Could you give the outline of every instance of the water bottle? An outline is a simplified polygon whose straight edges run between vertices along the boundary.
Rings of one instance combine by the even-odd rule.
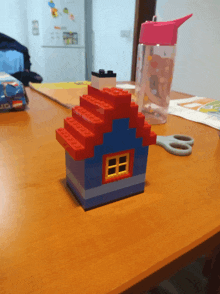
[[[192,16],[192,14],[173,21],[163,22],[156,22],[156,16],[154,16],[152,21],[147,21],[141,25],[141,29],[138,48],[136,74],[136,88],[135,92],[137,99],[137,103],[139,107],[139,111],[143,113],[147,122],[151,124],[159,124],[166,123],[170,98],[170,92],[172,81],[175,57],[176,53],[177,31],[179,26]]]

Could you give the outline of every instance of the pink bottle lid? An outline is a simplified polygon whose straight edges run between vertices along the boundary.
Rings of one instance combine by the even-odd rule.
[[[194,14],[191,14],[176,20],[164,22],[147,21],[141,25],[141,30],[140,34],[139,43],[147,45],[158,45],[156,44],[165,45],[175,45],[177,42],[177,31],[180,25],[182,24]]]

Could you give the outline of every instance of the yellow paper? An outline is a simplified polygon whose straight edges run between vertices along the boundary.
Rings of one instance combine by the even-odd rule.
[[[88,81],[79,81],[77,82],[69,82],[51,83],[41,83],[43,84],[32,83],[32,88],[33,86],[36,90],[45,89],[64,89],[79,88],[86,87],[92,83]]]

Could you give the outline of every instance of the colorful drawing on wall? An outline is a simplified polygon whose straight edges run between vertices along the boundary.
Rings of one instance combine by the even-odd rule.
[[[63,32],[63,40],[65,45],[71,45],[75,44],[74,45],[78,44],[78,33],[68,32]]]
[[[55,5],[53,1],[51,0],[52,1],[48,2],[48,4],[51,8],[55,8]]]
[[[74,20],[75,18],[73,14],[69,14],[69,18],[70,20]]]
[[[52,8],[51,11],[52,16],[54,17],[58,17],[58,9],[54,8]]]
[[[61,26],[54,26],[54,29],[57,30],[67,30],[67,27],[63,26],[59,27]]]
[[[57,8],[55,8],[55,2],[54,4],[53,0],[50,0],[48,3],[48,4],[51,9],[51,13],[54,18],[60,16],[58,15],[63,15],[60,12],[59,10],[59,13]],[[71,13],[69,11],[67,7],[66,6],[63,10],[63,13],[67,14],[69,17],[69,19],[73,21],[74,19],[75,21],[75,16]]]
[[[64,13],[68,15],[70,20],[74,20],[75,18],[73,14],[69,12],[68,8],[65,7],[63,10]]]
[[[53,0],[49,1],[51,2],[48,2],[48,6],[49,5],[51,9],[51,13],[52,17],[56,18],[57,16],[58,18],[58,9],[55,8],[55,2],[54,4]]]

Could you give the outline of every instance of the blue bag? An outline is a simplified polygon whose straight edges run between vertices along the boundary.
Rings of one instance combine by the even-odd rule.
[[[6,73],[0,72],[0,112],[3,112],[13,110],[24,110],[29,101],[28,100],[23,84],[20,81]]]

